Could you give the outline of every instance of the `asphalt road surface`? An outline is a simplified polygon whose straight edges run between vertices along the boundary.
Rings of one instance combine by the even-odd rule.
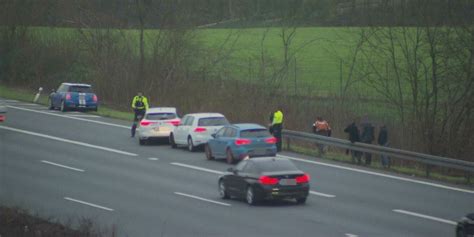
[[[224,161],[206,161],[203,151],[191,153],[183,149],[172,149],[167,145],[139,146],[136,138],[130,138],[129,122],[94,116],[86,113],[50,111],[45,107],[16,101],[4,100],[8,107],[7,121],[0,125],[0,204],[26,208],[45,217],[55,217],[65,221],[86,217],[95,221],[105,228],[115,226],[120,236],[283,236],[361,237],[376,236],[454,236],[455,223],[462,216],[474,210],[474,190],[468,187],[458,186],[427,180],[366,169],[362,167],[335,163],[285,152],[279,155],[290,157],[299,168],[311,175],[311,193],[305,206],[288,201],[272,202],[250,207],[240,200],[220,200],[217,190],[217,176],[229,167]]]

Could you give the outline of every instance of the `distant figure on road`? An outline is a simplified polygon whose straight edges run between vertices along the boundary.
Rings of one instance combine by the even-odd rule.
[[[388,136],[388,132],[385,124],[383,124],[380,128],[380,130],[378,136],[378,144],[381,146],[388,147],[389,145]],[[391,159],[390,158],[388,155],[381,155],[381,162],[383,167],[386,168],[390,168],[391,163]]]
[[[360,142],[359,130],[356,124],[355,119],[353,122],[344,129],[344,132],[348,133],[349,137],[349,139],[351,143]],[[361,152],[353,150],[350,150],[351,155],[352,159],[353,164],[357,158],[357,163],[360,164],[361,164]]]
[[[134,111],[134,119],[133,124],[131,130],[131,137],[135,137],[136,128],[139,121],[142,120],[144,116],[146,111],[149,107],[148,100],[141,92],[137,92],[139,93],[133,98],[131,106]]]
[[[277,110],[271,116],[271,120],[270,131],[272,134],[277,140],[276,147],[277,145],[277,152],[280,152],[282,148],[282,137],[283,119],[282,106],[279,106]]]
[[[368,144],[372,144],[372,143],[375,139],[375,134],[374,130],[375,130],[374,126],[369,121],[367,116],[365,116],[361,124],[362,127],[361,142]],[[371,163],[372,154],[368,152],[364,152],[365,165],[370,165]]]
[[[321,117],[319,115],[313,125],[313,132],[318,135],[330,137],[328,136],[331,136],[331,127],[330,127],[328,122]],[[322,144],[317,144],[320,156],[321,155],[323,155],[326,151],[326,145]]]

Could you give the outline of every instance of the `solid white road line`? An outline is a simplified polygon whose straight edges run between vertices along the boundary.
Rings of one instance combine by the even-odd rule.
[[[41,106],[39,104],[29,103],[21,103],[17,105],[21,105],[24,106],[22,105],[27,106]]]
[[[70,117],[77,117],[92,118],[100,118],[100,116],[94,115],[87,115],[81,114],[78,114],[74,115],[67,115]]]
[[[101,209],[108,211],[113,211],[115,210],[107,207],[106,207],[91,203],[68,197],[64,197],[64,199],[70,201],[82,204],[93,207]]]
[[[313,191],[310,191],[310,195],[311,194],[315,195],[329,198],[332,198],[337,197],[335,195],[322,193]]]
[[[159,158],[149,157],[148,160],[155,161],[159,160]]]
[[[7,107],[14,109],[43,114],[60,117],[72,119],[89,122],[98,124],[116,127],[130,129],[130,127],[128,126],[121,125],[110,123],[100,121],[92,120],[87,119],[83,118],[74,117],[62,114],[58,114],[47,112],[31,109],[24,108],[20,107],[7,105]]]
[[[36,136],[48,139],[67,143],[78,145],[86,147],[93,148],[110,152],[131,156],[138,156],[137,154],[123,151],[111,148],[104,147],[90,144],[72,140],[56,137],[44,134],[29,131],[13,128],[0,125],[0,129],[8,130],[26,134],[34,136]]]
[[[173,162],[172,165],[174,165],[178,166],[192,169],[206,172],[220,175],[224,173],[219,171],[205,168],[191,165],[189,165],[181,163]],[[310,191],[310,194],[329,198],[333,198],[336,197],[335,195],[322,193],[320,192]]]
[[[314,164],[329,167],[345,170],[361,173],[377,176],[388,178],[414,183],[421,184],[434,187],[450,190],[473,194],[474,194],[474,190],[470,190],[439,184],[423,181],[417,180],[385,174],[364,170],[353,168],[337,165],[333,164],[329,164],[321,162],[292,157],[278,154],[277,156],[297,161]]]
[[[192,169],[206,172],[216,174],[223,174],[223,172],[218,171],[201,167],[190,165],[174,162],[171,163],[171,165],[179,166]]]
[[[431,216],[422,214],[409,211],[399,209],[395,209],[392,211],[399,213],[408,215],[418,217],[435,221],[447,224],[453,225],[457,225],[458,224],[454,221],[444,219]]]
[[[41,162],[47,164],[68,169],[80,172],[85,172],[85,170],[80,169],[64,165],[63,165],[56,163],[44,160],[41,160]]]
[[[191,198],[199,200],[216,204],[226,206],[231,206],[231,204],[220,202],[204,198],[193,195],[183,193],[179,192],[174,192],[174,194]]]

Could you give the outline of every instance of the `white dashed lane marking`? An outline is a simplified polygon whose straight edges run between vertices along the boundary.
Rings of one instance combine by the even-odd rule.
[[[87,202],[80,200],[68,197],[64,197],[64,199],[70,201],[78,203],[92,207],[93,207],[104,210],[109,211],[113,211],[115,210],[104,206],[99,205],[88,202]]]
[[[194,199],[203,201],[220,205],[225,206],[231,206],[231,204],[220,202],[204,198],[193,195],[183,193],[179,192],[174,192],[174,194],[181,196],[182,196]]]
[[[455,221],[449,220],[444,219],[427,215],[409,211],[398,209],[394,209],[393,212],[412,216],[430,220],[435,221],[442,223],[453,225],[457,225],[457,223]]]
[[[52,162],[44,160],[41,160],[41,162],[47,164],[63,168],[76,171],[81,172],[85,172],[85,170],[76,168],[69,166],[64,165]]]

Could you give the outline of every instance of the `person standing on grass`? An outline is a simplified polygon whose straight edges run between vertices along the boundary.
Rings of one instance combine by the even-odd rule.
[[[372,144],[372,143],[375,139],[375,135],[374,131],[375,129],[368,119],[367,114],[363,119],[362,123],[361,124],[362,127],[361,142],[368,144]],[[370,165],[371,163],[372,154],[369,152],[364,152],[365,165]]]
[[[147,109],[149,109],[148,99],[140,92],[138,92],[138,94],[133,98],[131,106],[134,111],[134,117],[133,124],[131,130],[131,137],[134,137],[135,135],[136,130],[138,122],[143,118]]]
[[[385,124],[383,124],[380,128],[380,130],[378,136],[378,145],[385,147],[387,147],[389,146],[388,137],[388,132]],[[391,162],[390,157],[387,155],[381,155],[381,162],[383,167],[386,168],[390,168]]]
[[[328,122],[321,117],[319,115],[313,125],[313,130],[315,134],[328,137],[331,136],[331,127],[330,127]],[[326,145],[319,143],[316,145],[318,146],[319,154],[322,155],[325,153]]]
[[[356,124],[355,119],[352,123],[347,126],[344,130],[344,132],[348,133],[349,137],[349,140],[351,143],[360,142],[359,130]],[[361,164],[361,154],[359,151],[353,150],[349,150],[351,154],[352,161],[354,164],[356,159],[357,159],[357,163],[360,164]]]

